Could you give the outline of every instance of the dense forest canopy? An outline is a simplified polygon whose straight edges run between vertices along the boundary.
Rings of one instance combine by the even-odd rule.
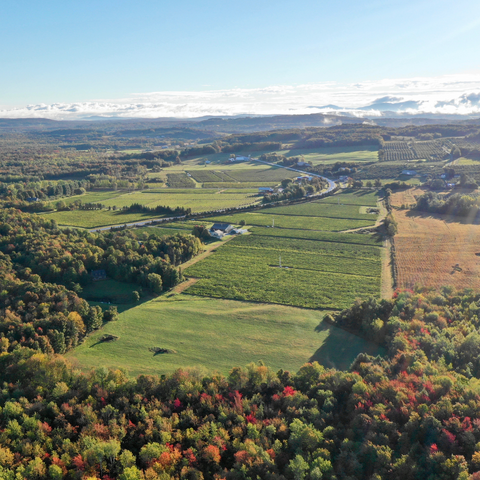
[[[0,466],[3,478],[69,478],[84,477],[132,479],[153,478],[377,479],[476,479],[480,466],[480,398],[478,391],[480,341],[479,328],[480,296],[472,292],[456,292],[449,288],[438,292],[421,290],[399,291],[391,301],[366,300],[328,320],[384,344],[389,353],[385,358],[360,355],[347,373],[326,368],[315,363],[304,365],[297,374],[284,371],[274,372],[261,364],[233,369],[227,378],[214,374],[206,375],[183,371],[162,378],[142,376],[134,380],[126,378],[122,372],[99,368],[86,375],[75,370],[62,358],[49,356],[30,346],[7,351],[8,341],[2,340],[3,353],[0,357],[0,370],[5,383],[0,398],[1,406]]]

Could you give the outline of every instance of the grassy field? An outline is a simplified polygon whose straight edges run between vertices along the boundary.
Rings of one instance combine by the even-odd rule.
[[[348,235],[341,233],[330,232],[310,230],[281,229],[279,228],[251,227],[249,230],[256,236],[283,237],[288,238],[313,240],[321,242],[326,242],[342,244],[342,243],[363,245],[372,246],[380,246],[383,242],[378,236],[349,233]]]
[[[331,203],[309,202],[311,203],[306,203],[288,206],[271,208],[265,210],[268,214],[273,215],[304,216],[309,216],[347,219],[364,220],[370,221],[377,216],[370,214],[360,213],[360,207],[358,205],[340,204]]]
[[[69,203],[78,198],[84,203],[101,203],[107,207],[115,207],[120,208],[137,203],[150,207],[165,205],[176,207],[192,208],[192,212],[201,212],[252,204],[259,201],[259,197],[255,196],[256,189],[218,191],[217,189],[193,189],[181,190],[160,188],[129,193],[121,192],[113,192],[91,193],[76,197],[69,197]],[[93,211],[79,210],[48,213],[49,217],[55,219],[59,225],[66,225],[84,228],[93,228],[108,225],[116,225],[155,218],[163,216],[158,214],[128,213],[120,211],[99,210]]]
[[[93,211],[75,210],[73,211],[64,211],[45,214],[45,218],[54,219],[60,226],[72,226],[82,228],[92,228],[110,225],[122,225],[128,223],[162,217],[158,215],[135,213],[126,213],[118,211],[99,210]]]
[[[325,203],[332,204],[332,203],[344,205],[372,206],[376,206],[379,198],[378,192],[369,190],[346,190],[339,195],[329,196],[325,198],[318,201],[320,203]]]
[[[160,297],[122,313],[118,321],[109,324],[89,337],[85,342],[66,356],[84,369],[96,368],[100,365],[115,368],[124,368],[129,375],[170,373],[179,368],[198,368],[202,370],[215,370],[225,374],[233,367],[260,360],[276,370],[281,369],[297,371],[302,364],[314,359],[329,367],[346,369],[360,352],[366,352],[373,355],[384,354],[383,349],[344,331],[321,323],[324,312],[305,310],[277,305],[256,304],[234,301],[194,297],[190,295],[177,295],[169,297]],[[112,334],[121,337],[115,342],[99,343],[99,338],[105,334]],[[170,354],[155,354],[149,351],[150,347],[166,348],[177,352]]]
[[[371,226],[375,223],[376,216],[370,215],[371,219],[359,220],[353,219],[342,219],[326,217],[304,216],[296,216],[265,213],[269,210],[262,210],[263,213],[258,212],[244,213],[213,217],[209,219],[213,221],[226,222],[236,224],[243,220],[249,225],[254,226],[272,226],[274,222],[275,228],[298,229],[332,231],[340,231]]]
[[[329,164],[337,162],[378,162],[378,146],[372,146],[358,147],[333,147],[309,149],[295,149],[278,151],[277,153],[282,154],[288,157],[295,156],[302,156],[306,162],[310,161],[315,165],[323,163],[325,164]]]

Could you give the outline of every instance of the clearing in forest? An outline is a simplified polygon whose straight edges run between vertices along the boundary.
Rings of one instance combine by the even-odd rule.
[[[447,215],[437,215],[407,210],[399,210],[394,212],[395,218],[398,224],[398,233],[394,238],[398,274],[397,279],[397,286],[401,288],[412,288],[415,284],[438,288],[442,286],[452,286],[459,289],[466,288],[480,289],[480,225],[469,223],[464,219]],[[392,205],[397,206],[415,203],[415,195],[423,194],[423,190],[409,190],[405,192],[396,193],[392,195]]]
[[[306,362],[316,360],[328,367],[347,369],[359,353],[383,354],[385,349],[338,328],[322,323],[324,312],[267,304],[256,304],[234,301],[168,294],[121,313],[117,321],[108,323],[100,330],[90,335],[83,344],[68,353],[67,357],[85,369],[96,368],[100,365],[113,368],[124,368],[130,376],[171,373],[179,368],[192,368],[214,370],[227,374],[233,367],[261,360],[274,369],[297,371]],[[118,340],[110,342],[100,342],[101,337],[107,334],[118,336]],[[155,347],[167,349],[173,353],[158,354],[152,351]]]

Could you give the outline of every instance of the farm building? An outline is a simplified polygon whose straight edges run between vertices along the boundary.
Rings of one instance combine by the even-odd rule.
[[[313,177],[309,176],[299,176],[301,177],[297,177],[296,176],[295,181],[300,182],[307,181],[311,181]]]
[[[106,280],[107,278],[106,271],[103,269],[98,269],[100,270],[95,270],[91,271],[90,275],[91,275],[93,281],[95,281]]]
[[[224,223],[216,223],[211,227],[210,231],[213,232],[217,231],[221,232],[225,234],[230,232],[233,228],[234,227],[230,224]]]
[[[259,193],[272,193],[274,192],[273,188],[269,187],[259,187]]]
[[[403,175],[406,175],[413,176],[417,175],[417,172],[414,170],[404,170],[400,173]]]
[[[303,166],[307,166],[310,165],[306,162],[302,161],[298,161],[296,165],[301,167]]]
[[[35,197],[30,197],[25,200],[31,203],[38,202],[39,200],[39,198]]]
[[[231,162],[243,161],[247,161],[251,160],[251,155],[247,156],[234,155],[236,156],[234,157],[232,157],[228,160]]]

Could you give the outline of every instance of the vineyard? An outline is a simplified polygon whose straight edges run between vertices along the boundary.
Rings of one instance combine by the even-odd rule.
[[[395,250],[397,270],[396,284],[400,288],[412,288],[416,283],[437,288],[449,285],[459,289],[464,288],[480,289],[480,225],[465,223],[461,223],[443,215],[419,214],[406,210],[395,211],[395,218],[398,224],[398,233],[395,237]],[[392,197],[392,205],[397,206],[414,203],[415,191],[395,193]],[[417,194],[424,193],[417,190]]]
[[[311,308],[332,309],[342,308],[359,296],[379,294],[382,243],[378,236],[352,233],[334,233],[335,230],[345,230],[374,224],[378,215],[360,214],[360,205],[376,205],[377,195],[371,192],[352,192],[335,196],[336,203],[331,203],[332,197],[309,203],[261,210],[265,213],[252,212],[205,219],[239,224],[241,220],[252,226],[250,235],[238,236],[219,248],[210,256],[186,269],[185,275],[200,279],[184,293],[213,297],[273,303]],[[342,214],[353,218],[337,218]]]
[[[447,158],[452,146],[451,142],[447,140],[437,141],[416,142],[398,141],[386,142],[384,148],[384,161],[409,161],[419,159],[425,159],[428,161],[439,161]]]
[[[184,173],[173,173],[171,174],[167,174],[168,182],[168,186],[172,188],[195,188],[196,186],[195,182],[189,177]]]

